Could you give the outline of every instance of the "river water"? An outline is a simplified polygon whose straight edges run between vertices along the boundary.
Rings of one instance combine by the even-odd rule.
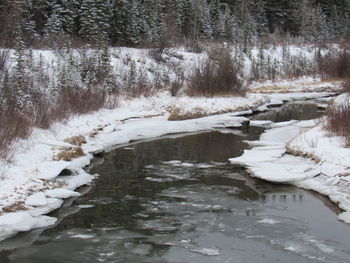
[[[197,262],[267,262],[349,262],[350,252],[350,226],[336,220],[339,209],[326,198],[312,192],[289,186],[273,184],[252,178],[242,167],[228,164],[228,158],[241,155],[247,145],[244,140],[258,139],[259,135],[263,132],[263,128],[247,127],[240,129],[225,129],[182,136],[169,137],[116,149],[95,160],[89,169],[91,173],[96,173],[100,175],[93,185],[79,189],[85,193],[82,197],[68,200],[63,208],[53,213],[60,221],[56,226],[49,229],[31,231],[0,243],[0,262],[33,263],[62,262]],[[254,117],[256,119],[269,119],[275,121],[283,121],[291,119],[308,119],[317,117],[321,114],[315,105],[305,104],[292,104]]]

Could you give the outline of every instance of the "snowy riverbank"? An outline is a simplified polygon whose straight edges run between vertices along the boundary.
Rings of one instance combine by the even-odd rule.
[[[237,98],[217,98],[207,99],[185,98],[179,99],[164,93],[152,97],[122,101],[118,109],[110,110],[104,109],[95,113],[72,118],[63,123],[57,123],[48,130],[34,129],[28,140],[20,141],[15,144],[12,158],[8,161],[1,161],[0,166],[1,179],[0,192],[0,240],[7,238],[19,232],[26,231],[36,228],[46,227],[55,223],[57,219],[44,215],[62,206],[65,198],[81,195],[74,191],[81,186],[89,183],[96,177],[85,172],[82,168],[89,164],[94,154],[122,145],[141,140],[154,139],[168,134],[197,132],[225,127],[240,127],[249,120],[239,115],[249,114],[253,112],[266,110],[268,105],[280,105],[285,101],[326,97],[332,93],[320,93],[286,94],[248,95],[245,99]],[[193,110],[200,104],[207,116],[222,111],[223,105],[230,105],[229,111],[240,109],[244,104],[244,111],[224,114],[201,118],[181,121],[169,121],[168,118],[171,112],[181,101],[185,101],[187,112]],[[81,137],[79,142],[70,141],[75,135]],[[70,156],[79,158],[71,159],[65,157],[66,152]],[[76,152],[81,153],[75,156]]]
[[[250,171],[252,176],[276,183],[283,183],[290,184],[315,191],[327,196],[341,208],[345,211],[337,216],[340,220],[350,223],[350,170],[349,166],[350,160],[350,149],[345,147],[345,140],[340,137],[329,137],[326,131],[323,130],[322,125],[319,121],[312,120],[310,121],[292,121],[281,123],[255,122],[250,125],[264,125],[269,128],[261,137],[259,141],[252,141],[248,143],[253,147],[245,151],[243,155],[237,158],[230,159],[231,164],[240,164],[246,166]]]

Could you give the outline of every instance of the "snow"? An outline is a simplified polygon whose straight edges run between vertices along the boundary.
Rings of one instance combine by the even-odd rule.
[[[36,193],[28,197],[25,202],[25,205],[30,206],[42,206],[47,205],[47,200],[45,194],[42,192],[38,192],[40,193]]]
[[[44,216],[40,216],[34,217],[29,214],[29,212],[18,212],[14,213],[10,213],[0,216],[0,240],[10,237],[19,232],[26,231],[36,228],[40,228],[47,227],[56,223],[57,219],[52,217]]]
[[[53,198],[57,198],[64,199],[75,196],[75,197],[80,196],[80,193],[72,191],[67,189],[61,188],[55,188],[57,189],[49,190],[45,191],[45,195]]]
[[[197,253],[208,256],[216,256],[220,255],[219,250],[216,248],[200,248],[198,249],[191,249],[191,251]]]
[[[256,222],[264,224],[268,224],[272,225],[280,223],[281,222],[270,218],[266,218],[262,219]]]
[[[0,165],[2,173],[2,182],[0,186],[0,210],[14,206],[16,211],[12,213],[12,217],[29,218],[27,227],[24,231],[43,225],[55,224],[55,219],[49,220],[41,215],[48,213],[61,206],[65,198],[74,197],[80,194],[74,191],[81,186],[91,183],[95,176],[88,173],[81,168],[89,164],[94,154],[103,151],[135,141],[153,139],[170,134],[185,133],[213,130],[219,127],[239,127],[249,120],[234,113],[229,113],[202,118],[182,121],[168,121],[169,112],[165,109],[171,109],[175,99],[168,94],[160,93],[155,96],[122,101],[119,108],[111,110],[105,109],[87,115],[75,116],[63,123],[56,123],[48,130],[34,129],[28,140],[15,143],[13,147],[16,151],[10,163],[0,159]],[[55,156],[64,148],[71,145],[64,142],[65,139],[78,135],[84,136],[87,143],[82,146],[85,156],[69,161],[54,161]],[[9,228],[9,230],[0,232],[0,240],[12,235],[25,228],[7,227],[12,221],[0,220],[0,228]],[[250,99],[245,99],[245,103],[250,104],[265,102],[266,98],[261,101],[262,96],[254,96]],[[71,175],[59,176],[64,169],[70,171]],[[183,167],[189,167],[194,164],[182,163]],[[220,105],[220,99],[216,99],[216,105]],[[9,214],[2,213],[0,218]],[[217,109],[213,106],[209,111]],[[95,136],[90,135],[96,130]],[[173,180],[178,178],[167,178]]]
[[[327,196],[345,212],[338,215],[338,219],[350,224],[350,169],[349,165],[350,161],[350,148],[346,147],[344,138],[338,137],[330,136],[323,130],[322,123],[312,120],[299,122],[293,121],[285,123],[270,124],[270,129],[265,131],[261,136],[260,140],[256,142],[248,142],[253,148],[246,150],[242,156],[230,159],[231,164],[238,164],[246,166],[252,176],[273,182],[290,184],[315,191]],[[335,104],[343,105],[345,103],[349,103],[349,99],[348,95],[341,95],[335,100]]]
[[[318,94],[314,92],[306,93],[287,93],[283,94],[271,93],[266,94],[248,93],[246,97],[190,98],[182,94],[177,97],[172,97],[168,91],[161,92],[149,97],[132,98],[121,97],[118,108],[114,109],[102,109],[94,113],[78,116],[74,116],[63,122],[54,123],[48,130],[34,128],[28,140],[19,140],[12,145],[13,155],[10,160],[0,160],[0,241],[19,232],[55,224],[56,219],[44,215],[60,207],[66,198],[79,196],[75,190],[83,185],[90,184],[95,177],[82,169],[89,164],[94,154],[115,148],[125,146],[136,141],[154,139],[171,134],[200,132],[228,127],[239,127],[250,121],[241,115],[266,110],[268,106],[281,104],[286,101],[326,97],[334,93],[320,89]],[[285,127],[277,127],[272,123],[255,121],[254,125],[268,127],[272,127],[271,133],[280,128],[283,136],[278,132],[263,140],[264,145],[253,147],[255,151],[266,150],[266,159],[275,159],[283,155],[285,150],[282,145],[286,143],[286,136],[296,136],[298,130],[303,129],[294,123],[292,129],[288,128],[291,123],[284,123]],[[176,78],[175,73],[156,63],[145,54],[145,50],[126,48],[120,48],[112,50],[113,56],[112,63],[115,68],[122,64],[125,58],[135,61],[138,68],[152,69],[156,68],[169,75],[169,79]],[[85,156],[69,161],[55,160],[55,156],[67,147],[73,147],[64,140],[75,136],[83,136],[87,142],[81,146]],[[177,48],[176,53],[183,56],[181,63],[189,68],[207,57],[205,54],[189,53]],[[53,51],[41,51],[35,50],[32,55],[37,58],[42,55],[50,71],[59,60]],[[198,112],[207,117],[180,121],[168,121],[169,116],[175,109],[182,115]],[[287,160],[283,161],[293,161],[295,168],[289,171],[291,177],[297,177],[304,168],[299,159]],[[247,153],[253,158],[252,164],[258,169],[258,152]],[[65,176],[59,176],[64,169],[71,171],[71,175]],[[274,166],[282,171],[284,164],[276,161]],[[180,62],[175,57],[169,56],[169,62]],[[259,87],[254,84],[249,90],[256,92]],[[179,163],[184,167],[192,167],[191,163]],[[308,170],[309,177],[313,176],[313,170]],[[315,79],[309,80],[304,79],[304,87],[307,80],[314,83]],[[4,212],[9,210],[14,207],[15,212]],[[147,73],[150,80],[154,75]],[[209,166],[202,164],[204,169]],[[277,173],[271,177],[277,178]],[[240,159],[241,164],[246,160]],[[213,114],[224,113],[219,115]]]
[[[67,168],[70,163],[69,162],[61,161],[47,161],[42,163],[37,167],[37,171],[38,175],[37,177],[38,179],[47,180],[52,180],[57,177],[57,176],[60,172],[66,168]]]

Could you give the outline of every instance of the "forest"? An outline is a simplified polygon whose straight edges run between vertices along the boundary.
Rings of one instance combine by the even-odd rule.
[[[334,50],[326,46],[335,43],[346,43],[350,35],[350,0],[299,0],[295,1],[277,0],[83,0],[0,0],[0,122],[8,125],[0,127],[0,155],[7,155],[11,144],[15,139],[28,137],[33,127],[49,128],[52,123],[65,119],[74,114],[84,114],[104,107],[112,108],[117,106],[118,98],[121,94],[132,97],[153,95],[160,90],[170,90],[172,97],[182,91],[191,96],[209,96],[228,93],[244,96],[247,83],[256,80],[274,80],[278,78],[295,78],[312,75],[333,78],[345,78],[350,72],[350,55],[340,49]],[[196,66],[192,57],[199,58],[207,56],[208,60]],[[311,46],[312,50],[302,48],[303,44]],[[187,53],[178,54],[184,47]],[[125,48],[130,48],[130,54],[124,52]]]
[[[73,45],[107,43],[114,46],[148,46],[158,44],[165,41],[172,43],[181,41],[185,39],[198,40],[208,39],[228,41],[232,43],[239,43],[246,46],[253,43],[258,39],[274,33],[296,37],[306,41],[325,41],[350,37],[350,0],[298,0],[294,1],[280,0],[134,0],[43,0],[0,0],[0,38],[3,46],[13,46],[19,36],[23,39],[27,46],[38,47],[54,47],[69,39]]]

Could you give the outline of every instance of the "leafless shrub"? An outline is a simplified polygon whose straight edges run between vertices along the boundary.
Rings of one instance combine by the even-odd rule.
[[[149,56],[157,62],[160,63],[160,62],[164,62],[163,53],[164,55],[164,49],[166,48],[162,47],[156,47],[158,48],[153,48],[149,50]]]
[[[201,45],[199,41],[189,40],[188,39],[185,43],[185,47],[187,52],[198,53],[202,53],[204,49],[202,45]]]
[[[21,113],[10,108],[1,108],[0,111],[0,157],[6,158],[10,152],[10,146],[14,139],[23,139],[28,137],[31,131],[32,122],[31,121],[26,114]]]
[[[8,63],[10,58],[9,51],[8,49],[0,49],[0,81],[3,78],[5,73],[7,72],[8,68]]]
[[[341,136],[345,137],[347,146],[350,146],[350,105],[346,103],[346,105],[337,106],[333,105],[328,108],[326,114],[326,118],[325,125],[324,125],[327,131],[329,131],[331,135]]]
[[[350,75],[350,55],[349,50],[344,48],[344,49],[340,51],[330,52],[323,56],[319,53],[317,57],[318,70],[320,75],[324,78],[348,78]]]
[[[200,65],[194,69],[192,76],[189,77],[187,84],[187,89],[186,91],[189,96],[205,96],[209,97],[217,95],[244,95],[245,91],[244,92],[243,84],[239,77],[239,70],[235,63],[228,52],[223,52],[221,57],[216,61],[208,59]]]
[[[61,115],[61,120],[62,119],[72,114],[84,114],[90,112],[95,111],[103,107],[105,100],[106,95],[104,91],[99,89],[87,89],[83,90],[79,89],[76,90],[72,89],[63,89],[59,95],[57,102],[57,107],[56,114]]]
[[[350,75],[349,78],[346,79],[343,84],[343,91],[347,93],[350,93]]]

